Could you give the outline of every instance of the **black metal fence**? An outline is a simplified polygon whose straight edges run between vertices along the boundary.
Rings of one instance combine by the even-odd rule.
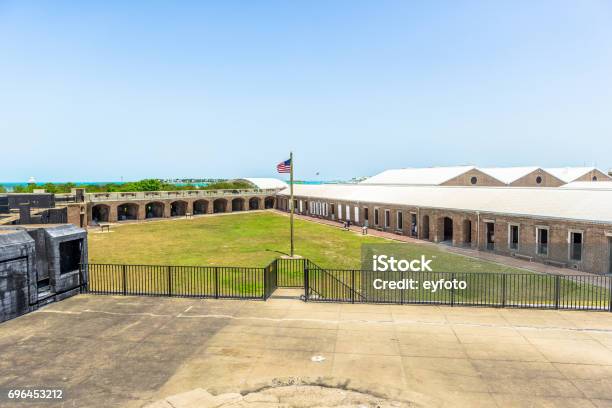
[[[378,272],[355,270],[343,270],[323,269],[309,262],[305,271],[305,300],[327,302],[414,304],[422,304],[476,306],[592,310],[612,311],[612,276],[518,274],[482,273],[406,272]]]
[[[264,268],[205,266],[120,265],[114,264],[84,264],[89,279],[84,291],[100,294],[191,297],[205,298],[268,299],[278,287],[303,287],[305,301],[364,303],[420,304],[563,309],[612,311],[612,276],[576,275],[549,275],[530,273],[512,274],[486,273],[404,272],[378,272],[355,270],[325,269],[306,259],[276,259]]]
[[[231,267],[135,265],[99,264],[87,264],[82,267],[87,269],[88,281],[86,291],[90,293],[120,295],[165,296],[210,298],[266,299],[266,268]]]
[[[308,261],[303,258],[297,259],[279,258],[276,260],[278,275],[277,283],[278,287],[298,288],[304,286],[304,271]]]

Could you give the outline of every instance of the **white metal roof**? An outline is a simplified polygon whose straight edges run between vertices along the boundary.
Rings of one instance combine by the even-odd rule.
[[[504,167],[482,168],[477,168],[481,171],[489,175],[506,184],[509,184],[539,169],[539,167],[533,166],[528,167]]]
[[[602,223],[612,223],[612,190],[599,189],[595,190],[547,188],[495,187],[414,186],[347,184],[324,184],[322,185],[294,185],[294,195],[315,198],[359,202],[389,204],[486,212],[501,214],[519,215],[587,221]],[[279,193],[287,196],[290,190],[286,189]]]
[[[360,184],[393,184],[416,185],[439,185],[449,180],[475,168],[474,166],[455,166],[453,167],[410,168],[400,169],[392,169],[384,171],[361,182]]]
[[[559,187],[561,188],[580,189],[608,189],[612,190],[612,181],[599,181],[595,182],[589,181],[580,181],[578,182],[572,182]]]
[[[572,182],[590,172],[597,169],[594,167],[564,167],[562,168],[544,168],[545,171],[565,182],[568,183]]]
[[[283,181],[279,179],[271,178],[246,178],[244,179],[254,184],[257,188],[265,189],[287,188],[288,184]]]

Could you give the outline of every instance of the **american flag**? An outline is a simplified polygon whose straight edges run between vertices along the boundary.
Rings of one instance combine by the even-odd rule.
[[[289,159],[287,160],[282,162],[277,165],[277,169],[278,173],[290,173],[291,169],[291,159]]]

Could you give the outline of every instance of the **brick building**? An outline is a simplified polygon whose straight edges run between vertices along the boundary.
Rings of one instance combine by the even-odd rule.
[[[598,274],[612,273],[612,188],[554,188],[408,185],[362,184],[294,185],[294,204],[297,213],[339,221],[349,220],[354,224],[410,236],[420,239],[483,250]],[[278,194],[277,205],[280,210],[289,211],[289,190],[285,189]],[[475,178],[474,168],[462,173]]]

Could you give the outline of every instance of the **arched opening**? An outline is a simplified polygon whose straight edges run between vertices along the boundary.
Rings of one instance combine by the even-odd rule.
[[[467,219],[463,221],[463,243],[468,246],[471,245],[472,241],[472,221]]]
[[[160,218],[164,216],[164,203],[160,202],[151,202],[145,205],[145,218],[149,219],[150,218]]]
[[[267,209],[273,209],[275,205],[275,198],[273,197],[266,197],[264,201],[264,208]]]
[[[443,220],[443,241],[447,241],[452,242],[453,238],[453,222],[452,218],[448,217],[444,217]]]
[[[232,212],[237,211],[243,211],[244,209],[244,199],[240,198],[236,198],[232,200]]]
[[[194,214],[198,215],[199,214],[206,214],[208,209],[208,204],[209,204],[207,200],[198,200],[193,203],[193,210]]]
[[[227,200],[223,199],[215,199],[213,203],[213,212],[216,213],[222,213],[226,212],[227,202]]]
[[[108,205],[102,204],[97,204],[92,207],[92,220],[94,223],[105,222],[109,222],[110,211],[110,207]]]
[[[249,199],[249,210],[255,210],[259,209],[259,198],[254,197]]]
[[[138,212],[139,206],[134,203],[126,203],[118,206],[117,209],[117,221],[135,220],[139,219],[138,218]]]
[[[184,201],[175,201],[171,203],[170,212],[171,210],[171,216],[185,216],[187,209],[188,204]]]
[[[428,215],[424,215],[426,216],[423,216],[422,229],[422,238],[428,240],[430,239],[430,232],[429,234],[430,229],[429,222],[430,220]]]

